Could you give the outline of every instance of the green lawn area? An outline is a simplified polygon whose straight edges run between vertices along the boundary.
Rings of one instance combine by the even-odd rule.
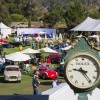
[[[25,94],[30,95],[34,94],[33,93],[32,82],[32,76],[30,75],[22,75],[22,82],[20,83],[15,82],[5,83],[3,79],[3,75],[1,75],[0,78],[0,95],[7,95],[20,94],[27,95]],[[53,88],[51,86],[52,80],[50,79],[45,80],[41,79],[39,79],[40,81],[40,85],[39,90],[40,88],[40,93],[48,89]],[[60,77],[58,78],[62,79],[64,78]]]
[[[3,75],[0,75],[0,95],[6,95],[21,94],[29,94],[29,95],[33,94],[32,79],[32,75],[27,75],[23,74],[22,77],[22,82],[20,83],[13,82],[7,83],[5,83],[3,79]],[[40,93],[42,93],[42,92],[51,88],[53,88],[51,86],[52,80],[50,79],[45,80],[41,79],[39,79],[41,84],[40,85],[39,90],[40,88]],[[6,52],[6,54],[13,53],[14,52],[18,52],[19,50],[19,48],[17,47],[13,48],[4,48],[4,52]],[[52,64],[52,68],[54,69],[57,65],[56,64]],[[30,46],[25,46],[27,47],[23,47],[23,49],[30,48],[32,47]],[[12,41],[13,40],[11,37],[9,41]],[[64,78],[60,77],[58,77],[62,79]]]

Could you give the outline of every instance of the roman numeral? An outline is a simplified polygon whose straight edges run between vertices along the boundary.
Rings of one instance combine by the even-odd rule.
[[[82,86],[84,86],[84,83],[82,81]]]
[[[78,84],[78,81],[76,79],[75,84]]]
[[[71,75],[70,78],[73,79],[73,75]]]
[[[68,72],[72,72],[72,70],[68,70]]]
[[[94,77],[93,75],[93,79],[96,79],[95,75]]]

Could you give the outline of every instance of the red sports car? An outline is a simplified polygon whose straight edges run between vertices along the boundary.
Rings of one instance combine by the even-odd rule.
[[[42,79],[47,79],[47,78],[51,79],[56,78],[58,77],[58,73],[50,68],[50,66],[45,65],[47,66],[41,65],[43,66],[39,66],[35,71],[36,72],[34,73],[39,72],[39,77],[44,78]]]

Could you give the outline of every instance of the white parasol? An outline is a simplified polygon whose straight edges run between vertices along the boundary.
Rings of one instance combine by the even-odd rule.
[[[46,47],[39,50],[39,51],[43,50],[44,52],[49,53],[58,53],[58,52],[48,47]]]
[[[16,53],[12,53],[5,56],[6,58],[6,59],[14,61],[26,61],[30,59],[31,59],[29,55],[23,54],[19,52],[14,52]]]

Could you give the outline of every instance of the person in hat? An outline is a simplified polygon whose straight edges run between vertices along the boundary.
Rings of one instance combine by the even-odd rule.
[[[40,94],[39,91],[39,87],[40,83],[38,75],[39,73],[37,71],[33,77],[32,83],[33,89],[34,94],[33,92],[34,95],[39,95]]]

